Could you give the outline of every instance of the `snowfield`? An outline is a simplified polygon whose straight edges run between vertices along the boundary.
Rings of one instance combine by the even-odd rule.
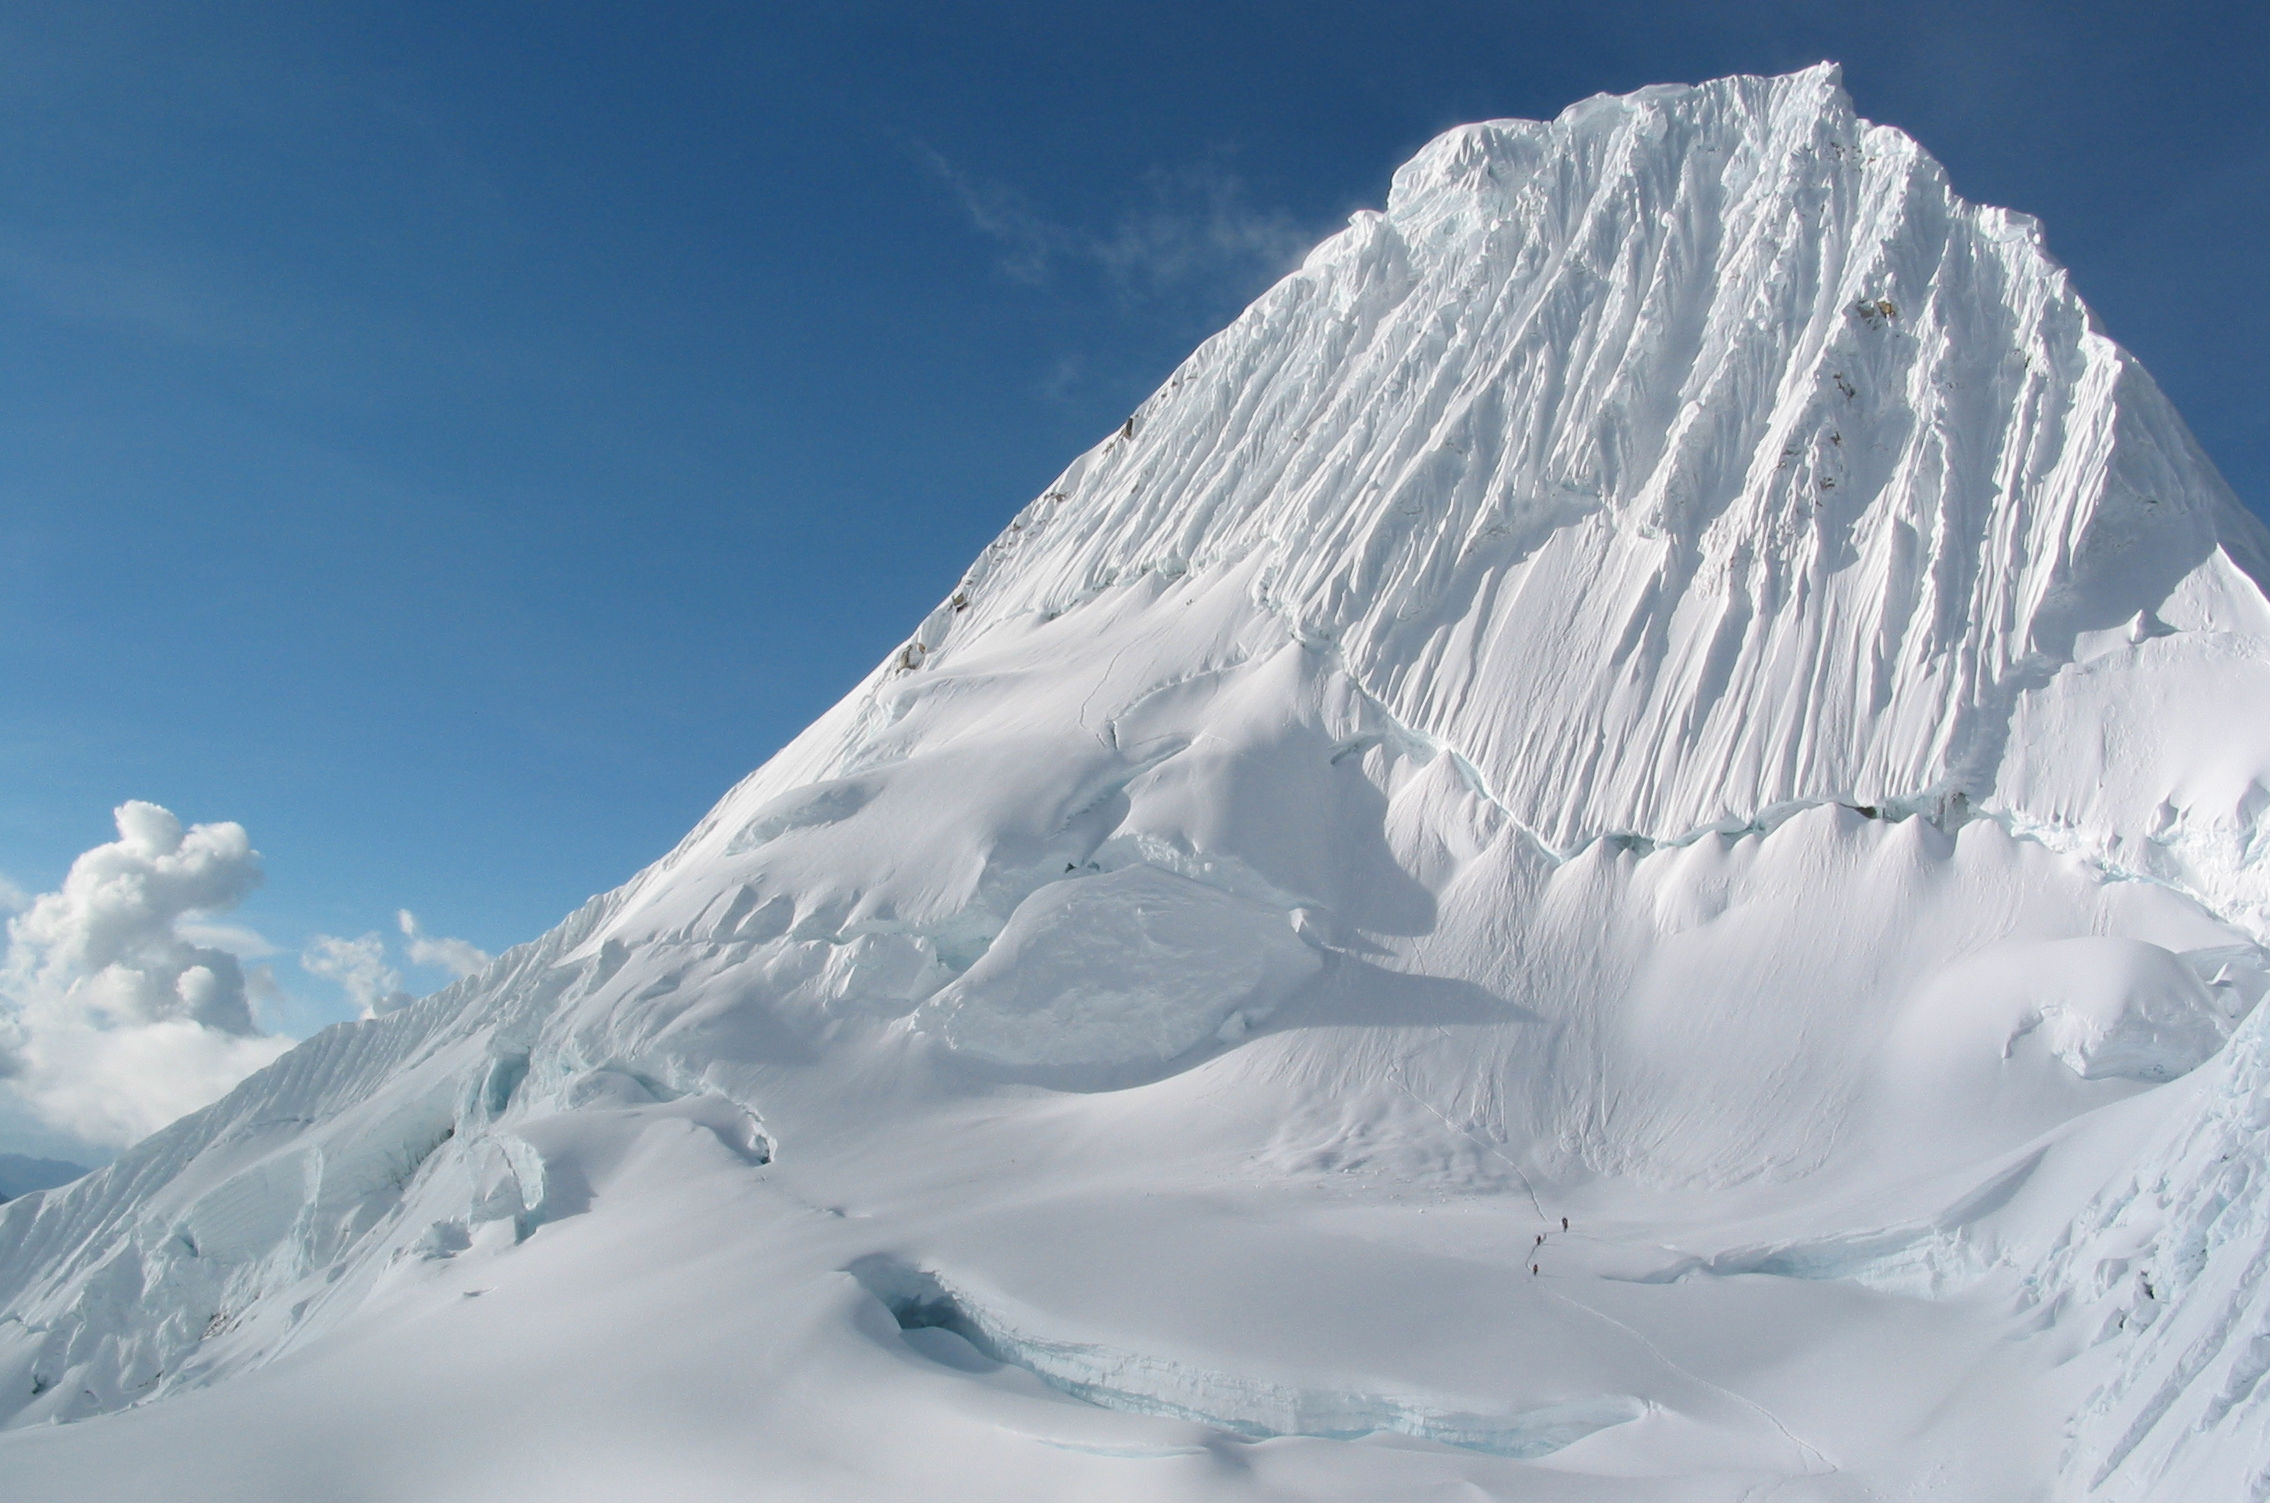
[[[330,1029],[85,1180],[0,1206],[0,1497],[39,1498],[2270,1498],[2270,601],[2270,547],[2136,362],[2099,330],[2025,217],[1963,202],[1913,140],[1860,119],[1829,66],[1585,101],[1554,120],[1454,129],[1016,518],[904,646],[649,869],[479,974],[391,1015]]]

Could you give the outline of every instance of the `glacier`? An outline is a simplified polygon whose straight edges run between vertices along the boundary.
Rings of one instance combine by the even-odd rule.
[[[1585,100],[1551,122],[1499,120],[1451,130],[1016,516],[900,648],[645,871],[473,976],[389,1015],[332,1028],[86,1178],[0,1205],[0,1497],[1523,1497],[2270,1497],[2270,554],[2150,376],[2098,326],[2027,217],[1963,201],[1921,146],[1856,114],[1834,66]]]

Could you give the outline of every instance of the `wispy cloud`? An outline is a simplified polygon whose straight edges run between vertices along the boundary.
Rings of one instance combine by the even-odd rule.
[[[1147,171],[1138,181],[1131,199],[1103,227],[1070,223],[1049,215],[1017,188],[970,174],[933,149],[921,147],[923,161],[956,198],[972,228],[1000,245],[1003,273],[1036,286],[1074,269],[1096,272],[1122,296],[1139,296],[1211,282],[1245,282],[1278,275],[1295,265],[1318,236],[1285,210],[1256,205],[1245,182],[1217,160]]]
[[[1059,356],[1032,389],[1042,400],[1063,405],[1069,401],[1085,375],[1086,363],[1079,354],[1073,353]]]
[[[388,963],[383,938],[374,931],[353,939],[321,934],[313,936],[298,958],[301,969],[340,986],[363,1018],[369,1018],[398,1008],[413,999],[402,988],[402,974]]]
[[[209,918],[185,918],[176,923],[176,933],[193,944],[227,952],[243,960],[256,960],[279,954],[279,947],[248,926],[217,921]]]
[[[1053,262],[1075,250],[1079,239],[1073,231],[1044,217],[1024,195],[1009,186],[973,178],[932,148],[918,148],[926,164],[954,194],[975,230],[1002,245],[1001,269],[1016,280],[1036,284],[1046,280]]]
[[[464,939],[428,936],[410,910],[404,909],[397,913],[398,926],[406,939],[407,950],[411,963],[448,970],[454,978],[460,979],[485,967],[492,958],[484,951]]]
[[[298,959],[302,970],[339,986],[364,1019],[395,1010],[413,999],[384,935],[374,931],[352,938],[318,934],[309,941]],[[465,939],[429,935],[412,912],[397,910],[397,926],[403,938],[401,949],[409,965],[448,972],[454,980],[486,967],[492,957]]]
[[[1213,162],[1175,170],[1155,169],[1144,177],[1145,200],[1124,213],[1108,234],[1093,243],[1093,255],[1122,283],[1158,286],[1210,277],[1224,271],[1278,276],[1298,262],[1317,238],[1283,210],[1254,206],[1241,179]]]

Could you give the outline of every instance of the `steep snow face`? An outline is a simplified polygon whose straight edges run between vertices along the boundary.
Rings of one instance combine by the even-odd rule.
[[[85,1180],[0,1210],[1,1492],[404,1493],[685,1490],[931,1496],[942,1465],[993,1495],[1393,1495],[1463,1487],[1546,1496],[1927,1493],[2270,1491],[2262,1434],[2264,1013],[2270,931],[2270,551],[2139,368],[2095,328],[2027,220],[1963,203],[1912,141],[1859,120],[1830,69],[1586,101],[1557,119],[1454,130],[1012,522],[902,649],[637,879],[445,993],[322,1036]],[[245,1433],[300,1437],[248,1458]]]
[[[2183,624],[2262,632],[2258,593],[2216,555],[2234,525],[2247,537],[2239,562],[2259,567],[2251,530],[2139,367],[2100,332],[2026,217],[1963,203],[1912,140],[1855,118],[1831,68],[1587,102],[1550,124],[1505,120],[1450,132],[1398,173],[1385,214],[1364,214],[1188,362],[1114,439],[1075,464],[970,574],[966,614],[935,616],[917,642],[932,653],[1131,576],[1258,558],[1256,593],[1305,642],[1328,645],[1400,721],[1462,751],[1510,813],[1562,850],[1607,831],[1671,840],[1800,798],[1917,806],[1958,792],[1982,800],[2002,782],[2013,703],[2075,658],[2081,637],[2144,622],[2188,578]],[[2023,744],[2009,772],[2032,779]]]

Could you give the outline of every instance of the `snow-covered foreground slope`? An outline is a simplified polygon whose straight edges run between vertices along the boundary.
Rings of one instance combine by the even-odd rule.
[[[0,1494],[22,1496],[1721,1497],[2270,1496],[2270,1009],[2269,550],[2140,368],[2097,330],[2025,219],[1964,204],[1908,138],[1860,121],[1827,69],[1586,101],[1553,123],[1498,122],[1450,132],[1397,175],[1389,206],[1326,243],[1017,518],[903,648],[645,873],[479,975],[387,1018],[333,1029],[88,1179],[0,1210]]]

